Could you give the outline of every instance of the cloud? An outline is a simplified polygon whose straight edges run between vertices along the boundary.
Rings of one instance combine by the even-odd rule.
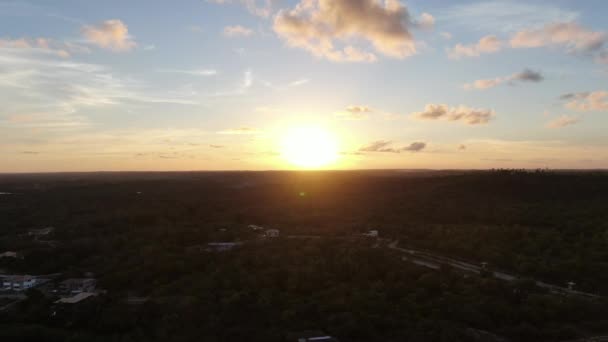
[[[295,81],[294,81],[288,84],[288,86],[293,87],[300,86],[308,83],[311,81],[308,79],[300,79]]]
[[[350,106],[345,109],[349,112],[354,113],[365,113],[373,111],[369,107],[365,106]]]
[[[343,120],[364,120],[368,118],[368,113],[372,112],[372,109],[366,106],[348,106],[344,111],[335,113],[336,118]]]
[[[559,96],[563,100],[568,100],[564,107],[574,110],[579,111],[608,111],[608,91],[602,91],[587,92],[570,93]]]
[[[392,141],[388,141],[380,140],[370,143],[370,144],[360,148],[359,151],[362,152],[382,152],[399,153],[398,149],[393,148],[388,146],[392,145]]]
[[[218,134],[237,135],[256,135],[262,133],[262,131],[258,129],[249,127],[239,127],[241,128],[230,129],[219,131]]]
[[[414,142],[409,145],[401,149],[404,151],[417,152],[421,151],[426,147],[426,143],[424,142]]]
[[[483,54],[493,53],[497,52],[501,50],[503,46],[503,42],[493,35],[489,35],[481,38],[477,43],[473,44],[465,45],[461,44],[457,44],[452,48],[448,50],[448,57],[452,59],[459,59],[463,57],[477,57]]]
[[[511,47],[516,48],[531,48],[549,46],[565,47],[568,52],[577,53],[586,53],[600,50],[606,42],[608,38],[604,32],[594,31],[589,30],[573,22],[551,23],[541,28],[533,29],[525,29],[514,34],[510,40]]]
[[[379,140],[362,147],[357,152],[378,152],[395,153],[399,153],[404,151],[409,152],[417,152],[422,151],[426,147],[426,143],[422,142],[414,142],[409,145],[404,147],[398,148],[391,147],[393,141]]]
[[[539,82],[544,80],[544,77],[540,72],[529,69],[524,69],[522,72],[512,75],[510,79],[512,81],[533,82]]]
[[[509,76],[496,78],[492,79],[484,79],[476,80],[471,83],[464,84],[464,89],[477,89],[481,90],[491,88],[499,85],[505,83],[509,84],[514,85],[520,82],[540,82],[544,80],[544,76],[540,72],[529,69],[524,69],[522,72],[516,73]]]
[[[435,20],[430,14],[424,14],[418,22],[412,20],[406,7],[396,0],[387,0],[383,3],[378,0],[301,0],[293,10],[282,10],[275,16],[273,27],[274,31],[291,46],[303,49],[318,57],[337,62],[373,62],[377,60],[376,54],[349,44],[364,41],[372,45],[376,52],[390,57],[403,59],[416,53],[416,45],[409,28],[413,26],[428,26]]]
[[[450,32],[444,32],[446,31],[440,33],[440,35],[446,40],[450,40],[454,37],[453,36]]]
[[[422,29],[431,29],[433,28],[435,23],[435,19],[431,14],[427,13],[422,13],[419,19],[414,22],[415,26]]]
[[[466,150],[467,146],[463,144],[460,144],[458,148],[458,150],[462,151]]]
[[[272,14],[274,6],[277,0],[259,0],[261,1],[253,0],[206,0],[209,2],[217,4],[224,4],[239,3],[245,7],[246,7],[249,12],[257,16],[265,18],[269,17]]]
[[[226,146],[220,145],[210,144],[209,147],[211,148],[218,149],[223,148]]]
[[[167,92],[156,92],[135,79],[119,77],[110,68],[95,64],[74,62],[39,49],[3,48],[0,53],[0,101],[3,105],[0,109],[0,126],[16,128],[76,129],[92,125],[87,114],[97,108],[120,105],[127,109],[130,104],[154,103],[196,104],[191,95],[167,96]]]
[[[7,39],[0,39],[0,49],[34,49],[50,53],[60,57],[69,57],[71,52],[80,50],[76,45],[72,44],[60,43],[48,38],[43,38],[42,37],[33,39],[29,38]]]
[[[119,52],[128,51],[134,48],[137,44],[129,34],[127,25],[125,25],[121,20],[115,19],[107,20],[100,24],[95,26],[86,25],[81,30],[83,36],[91,43],[105,49]]]
[[[214,69],[193,69],[189,70],[181,69],[159,69],[158,72],[174,73],[191,75],[196,76],[213,76],[218,74],[218,71]]]
[[[469,125],[486,124],[495,116],[495,112],[493,110],[485,109],[477,109],[464,106],[454,107],[450,108],[444,104],[426,104],[424,111],[411,113],[412,117],[421,120],[436,120],[455,121],[459,121]]]
[[[247,28],[240,25],[236,25],[234,26],[226,26],[223,30],[223,34],[228,37],[247,37],[252,35],[254,31],[248,28]]]
[[[561,116],[547,123],[546,127],[551,128],[561,128],[567,126],[576,124],[580,122],[581,120],[579,117],[564,115]]]
[[[458,3],[451,6],[446,6],[439,10],[436,16],[439,22],[448,24],[448,26],[464,27],[468,30],[472,30],[484,32],[500,32],[509,33],[531,27],[557,22],[568,22],[576,20],[580,16],[579,12],[566,8],[554,2],[525,1],[507,0],[488,0],[486,1],[479,1],[462,3]]]

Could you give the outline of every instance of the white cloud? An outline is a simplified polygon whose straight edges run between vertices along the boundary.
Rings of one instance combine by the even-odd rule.
[[[188,70],[184,69],[159,69],[158,72],[176,73],[180,74],[184,74],[196,76],[213,76],[218,74],[218,71],[214,69],[192,69]]]
[[[608,111],[608,91],[600,90],[601,91],[587,92],[573,93],[565,94],[560,97],[563,100],[567,100],[565,107],[573,110],[582,111]]]
[[[85,25],[81,31],[84,37],[91,43],[105,49],[119,52],[124,51],[128,51],[134,48],[137,44],[129,34],[127,25],[125,25],[121,20],[115,19],[107,20],[100,24],[95,26]]]
[[[75,62],[61,58],[38,49],[26,50],[25,49],[0,49],[0,102],[4,103],[0,110],[0,119],[4,126],[17,127],[45,127],[49,128],[70,127],[81,127],[90,124],[85,114],[87,109],[133,103],[152,103],[197,104],[190,97],[184,96],[169,97],[165,94],[155,93],[151,91],[144,85],[134,80],[117,76],[109,68],[95,64]]]
[[[493,110],[485,109],[476,109],[465,106],[453,107],[451,108],[444,104],[427,104],[422,112],[415,112],[410,115],[414,118],[421,120],[436,120],[455,121],[459,121],[469,125],[486,124],[495,116],[495,112]]]
[[[578,117],[574,116],[563,115],[549,122],[545,125],[549,128],[561,128],[567,126],[576,124],[580,122],[582,120]]]
[[[603,32],[589,30],[573,22],[562,22],[549,24],[541,28],[533,29],[526,29],[515,33],[510,40],[511,47],[516,48],[530,48],[548,46],[554,46],[563,47],[569,52],[590,52],[597,51],[606,43],[608,36]]]
[[[223,30],[224,35],[228,37],[247,37],[252,35],[254,31],[250,29],[240,25],[235,25],[233,26],[226,26]]]
[[[448,57],[452,59],[459,59],[463,57],[477,57],[483,54],[493,53],[497,52],[501,50],[503,46],[503,42],[494,35],[489,35],[481,38],[477,43],[466,45],[458,43],[452,48],[448,50]]]
[[[368,118],[368,113],[372,112],[372,109],[366,106],[348,106],[344,111],[338,112],[334,114],[337,119],[344,120],[364,120]]]
[[[209,2],[217,4],[227,4],[238,3],[245,7],[251,13],[257,16],[265,18],[269,17],[273,13],[274,6],[277,0],[206,0]]]
[[[416,45],[410,31],[410,27],[419,25],[427,27],[434,23],[434,18],[429,14],[425,13],[419,22],[412,21],[406,7],[396,0],[388,0],[383,3],[377,0],[301,0],[293,10],[282,10],[275,16],[273,28],[276,33],[286,41],[288,45],[306,50],[317,57],[339,62],[373,62],[377,60],[376,55],[352,44],[364,41],[372,45],[376,52],[390,57],[403,59],[416,53]]]
[[[74,43],[60,42],[47,38],[40,37],[38,38],[27,38],[9,39],[11,38],[0,39],[0,49],[12,49],[35,50],[55,55],[61,57],[67,58],[73,53],[85,53],[89,51],[84,47]]]
[[[419,19],[414,22],[415,26],[424,29],[431,29],[433,28],[435,23],[435,19],[431,14],[427,13],[422,13]]]
[[[438,20],[451,26],[463,26],[467,28],[483,32],[495,32],[510,33],[528,28],[533,28],[556,22],[568,22],[576,20],[580,16],[579,12],[575,11],[547,2],[516,1],[514,0],[491,0],[489,1],[480,1],[454,5],[440,10],[435,14]]]
[[[288,86],[293,87],[295,87],[303,85],[308,83],[311,81],[308,79],[301,79],[294,81],[288,84]]]

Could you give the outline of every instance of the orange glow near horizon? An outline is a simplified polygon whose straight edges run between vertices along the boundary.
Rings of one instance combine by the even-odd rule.
[[[323,128],[314,126],[304,126],[287,129],[280,143],[282,158],[291,164],[299,168],[308,169],[316,169],[325,167],[334,164],[338,159],[339,155],[338,142],[335,136],[330,132]]]

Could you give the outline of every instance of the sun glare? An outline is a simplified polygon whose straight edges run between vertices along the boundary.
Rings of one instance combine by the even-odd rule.
[[[290,163],[298,167],[311,169],[323,167],[334,163],[338,158],[338,145],[334,136],[326,130],[319,127],[298,127],[287,130],[283,138],[281,144],[282,157]]]

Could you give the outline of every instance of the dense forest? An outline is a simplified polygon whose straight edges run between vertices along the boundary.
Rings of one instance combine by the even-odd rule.
[[[533,279],[564,286],[573,281],[578,290],[608,297],[608,173],[600,172],[494,170],[490,171],[382,171],[130,173],[0,175],[0,211],[0,251],[19,251],[24,258],[0,258],[0,268],[4,273],[41,275],[59,273],[64,277],[81,277],[84,273],[94,274],[105,293],[77,305],[57,307],[55,299],[36,289],[27,291],[27,299],[0,313],[0,337],[20,341],[234,341],[238,340],[283,341],[292,332],[320,329],[342,341],[562,341],[608,333],[608,302],[602,297],[591,299],[552,293],[535,285]],[[439,270],[404,262],[396,251],[383,247],[376,240],[360,236],[370,230],[378,230],[382,239],[476,263],[487,262],[491,268],[522,275],[517,281],[505,282],[485,275],[467,274],[443,265]],[[217,253],[194,248],[212,242],[241,242],[231,250]],[[263,238],[249,228],[251,224],[280,230],[280,238]],[[33,239],[27,231],[54,226],[50,235]],[[127,301],[131,297],[148,299],[136,305]]]

